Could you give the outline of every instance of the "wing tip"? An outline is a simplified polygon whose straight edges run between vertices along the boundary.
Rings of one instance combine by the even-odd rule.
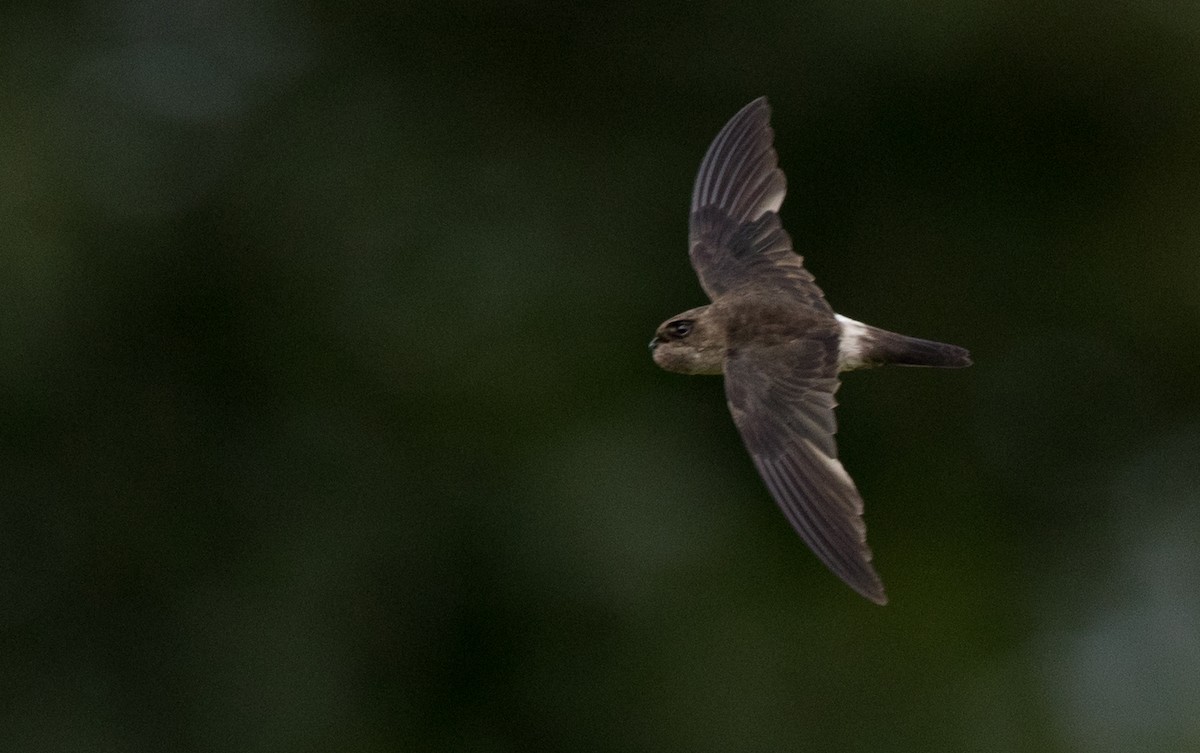
[[[768,115],[771,113],[771,107],[767,95],[760,95],[751,101],[742,108],[742,112],[753,110],[762,110]]]
[[[874,555],[866,541],[865,528],[864,524],[861,541],[862,545],[863,564],[864,572],[861,572],[856,583],[848,578],[842,578],[853,590],[876,605],[883,606],[887,605],[889,600],[884,587],[882,580],[876,571],[873,564]]]
[[[889,601],[882,581],[872,564],[873,554],[866,544],[864,535],[862,549],[863,561],[861,562],[862,568],[855,574],[832,571],[847,585],[858,594],[875,604],[881,606],[887,605]]]
[[[764,94],[750,101],[726,122],[711,143],[702,161],[693,188],[691,212],[711,206],[718,207],[738,221],[752,221],[766,211],[778,211],[786,192],[786,184],[773,147],[774,135],[770,122],[772,108]]]
[[[877,578],[875,582],[868,587],[856,587],[852,586],[859,594],[873,603],[880,606],[886,606],[889,601],[888,597],[881,582]]]

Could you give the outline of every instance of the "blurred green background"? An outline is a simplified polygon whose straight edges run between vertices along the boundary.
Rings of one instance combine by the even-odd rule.
[[[1200,751],[1200,11],[1194,2],[437,3],[114,0],[0,5],[0,750],[25,751]],[[815,561],[765,493],[727,415],[720,381],[659,372],[644,347],[663,318],[704,301],[685,256],[690,183],[710,138],[745,102],[768,94],[790,192],[782,218],[835,308],[858,320],[971,348],[977,365],[966,371],[888,369],[848,376],[840,393],[840,454],[865,496],[871,544],[893,603],[881,610],[855,595]]]

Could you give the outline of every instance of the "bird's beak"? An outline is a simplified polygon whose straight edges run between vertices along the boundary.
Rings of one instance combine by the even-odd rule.
[[[648,346],[651,351],[654,351],[656,347],[660,344],[661,340],[657,336],[650,341]]]

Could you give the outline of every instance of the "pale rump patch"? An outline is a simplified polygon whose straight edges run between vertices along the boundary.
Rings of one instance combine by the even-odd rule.
[[[867,364],[863,357],[866,349],[872,342],[869,326],[839,314],[834,314],[840,326],[839,353],[839,370],[844,371],[861,367]]]

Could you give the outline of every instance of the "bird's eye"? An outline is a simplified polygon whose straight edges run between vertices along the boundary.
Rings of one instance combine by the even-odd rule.
[[[693,322],[686,320],[679,320],[668,324],[666,329],[668,334],[675,339],[680,339],[689,335],[692,330]]]

